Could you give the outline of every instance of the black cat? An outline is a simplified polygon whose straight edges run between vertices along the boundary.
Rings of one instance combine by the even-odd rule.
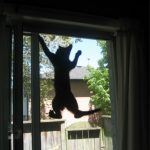
[[[55,96],[52,102],[52,104],[53,110],[50,110],[49,115],[50,117],[55,118],[62,118],[61,111],[65,108],[66,108],[71,112],[73,113],[75,118],[79,118],[85,115],[89,115],[94,113],[100,111],[100,109],[98,109],[87,111],[82,111],[78,109],[78,105],[76,100],[74,96],[71,91],[70,82],[69,73],[71,69],[75,68],[76,65],[79,57],[81,55],[81,51],[79,49],[75,56],[74,60],[72,61],[69,60],[69,56],[72,48],[72,44],[65,48],[59,47],[55,54],[49,51],[42,37],[40,35],[39,37],[39,41],[42,47],[42,48],[46,55],[49,59],[54,67],[54,73],[55,71],[54,80]]]

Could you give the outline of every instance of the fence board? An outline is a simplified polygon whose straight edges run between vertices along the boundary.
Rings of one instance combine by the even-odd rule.
[[[100,150],[100,130],[101,128],[97,127],[99,128],[90,128],[84,129],[86,128],[82,129],[84,128],[78,129],[68,129],[66,130],[67,134],[66,133],[67,137],[67,150],[81,150],[79,149],[86,150]]]

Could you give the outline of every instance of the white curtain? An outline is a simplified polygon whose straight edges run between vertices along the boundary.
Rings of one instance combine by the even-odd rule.
[[[143,31],[139,26],[135,25],[130,28],[125,25],[117,32],[116,37],[114,41],[114,45],[113,49],[110,53],[112,84],[111,86],[112,90],[112,109],[113,113],[112,117],[113,123],[113,144],[114,150],[147,150],[148,130],[147,132],[148,127],[147,120],[148,118],[147,113],[148,115],[147,94],[148,94],[147,89],[147,58],[146,52],[147,52],[145,43],[145,36]]]

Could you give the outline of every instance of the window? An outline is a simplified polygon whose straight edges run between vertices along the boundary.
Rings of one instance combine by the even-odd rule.
[[[13,72],[12,76],[13,88],[13,112],[13,128],[16,132],[13,137],[12,148],[17,149],[17,144],[18,146],[21,142],[24,149],[35,149],[40,150],[52,148],[61,149],[65,149],[70,143],[69,138],[71,140],[84,137],[83,141],[85,141],[87,137],[94,138],[90,141],[93,145],[93,147],[98,146],[105,146],[104,141],[99,141],[103,135],[102,133],[98,134],[97,129],[100,133],[101,131],[100,128],[96,128],[88,130],[71,131],[70,128],[65,128],[64,119],[46,121],[47,117],[45,114],[41,114],[45,111],[44,105],[52,105],[43,100],[48,96],[52,96],[53,92],[53,87],[49,87],[53,81],[53,76],[50,81],[47,76],[47,72],[43,71],[47,67],[51,66],[39,46],[38,37],[37,35],[40,33],[49,35],[44,40],[50,41],[47,38],[66,37],[66,44],[70,42],[73,39],[79,42],[85,39],[91,39],[91,41],[95,39],[102,40],[104,41],[111,47],[113,36],[116,28],[101,26],[94,24],[82,23],[69,21],[50,19],[46,21],[35,18],[31,19],[29,18],[25,18],[24,21],[26,23],[18,25],[13,28],[14,42],[12,53],[13,53]],[[77,149],[79,149],[78,146],[82,144],[77,140]],[[48,71],[52,71],[52,77],[53,75],[52,66]],[[48,86],[52,91],[46,91]],[[57,46],[55,41],[53,47]],[[20,142],[16,141],[19,137]],[[87,64],[89,63],[87,57]],[[21,132],[23,128],[23,134]],[[66,141],[66,137],[69,139]],[[47,82],[49,84],[46,86]],[[49,138],[44,138],[47,136]],[[45,64],[43,67],[43,63]],[[22,99],[22,101],[18,100]],[[101,143],[101,145],[97,144]]]

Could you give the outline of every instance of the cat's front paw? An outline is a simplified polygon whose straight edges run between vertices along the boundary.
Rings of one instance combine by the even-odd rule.
[[[77,50],[79,51],[75,54],[78,56],[80,56],[82,54],[81,50]]]

